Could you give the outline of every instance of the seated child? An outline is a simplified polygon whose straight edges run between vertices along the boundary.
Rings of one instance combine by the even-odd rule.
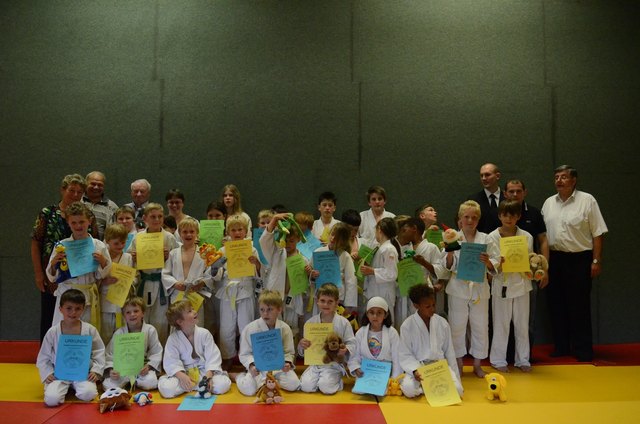
[[[390,312],[386,301],[380,297],[373,297],[367,302],[366,312],[361,321],[362,325],[355,335],[355,348],[348,362],[348,367],[351,373],[358,378],[364,376],[363,372],[360,368],[363,359],[367,359],[390,362],[392,363],[391,378],[397,378],[403,371],[400,365],[398,351],[400,341],[398,332],[392,325]]]
[[[338,355],[344,358],[347,363],[350,355],[355,349],[355,339],[351,325],[347,319],[337,314],[336,310],[338,305],[339,291],[335,284],[325,283],[316,292],[316,296],[319,313],[310,318],[306,323],[333,323],[333,330],[343,341],[346,347],[339,350]],[[338,391],[343,389],[342,377],[347,373],[343,364],[334,361],[326,365],[309,365],[301,376],[301,389],[306,392],[314,392],[318,390],[325,394],[334,394]],[[304,351],[312,345],[310,340],[302,338],[298,344],[298,354],[304,357]]]
[[[226,262],[213,277],[214,281],[221,281],[221,286],[215,295],[220,301],[220,308],[219,325],[220,329],[219,340],[223,363],[223,369],[228,370],[232,364],[232,360],[237,354],[236,340],[246,325],[255,320],[255,287],[257,278],[260,272],[260,265],[257,250],[252,247],[252,254],[246,260],[255,267],[255,274],[251,276],[231,279],[228,274]],[[243,215],[232,215],[227,218],[226,225],[226,230],[232,241],[241,241],[246,239],[249,223]],[[219,249],[226,255],[228,244]]]
[[[333,217],[337,204],[337,199],[334,193],[326,191],[320,194],[318,201],[318,210],[320,213],[320,218],[314,221],[311,230],[314,236],[320,240],[323,244],[327,244],[329,242],[330,232],[334,225],[341,221],[339,221]]]
[[[197,326],[197,315],[188,300],[182,300],[171,305],[167,313],[167,320],[175,330],[168,337],[164,352],[163,365],[166,375],[159,378],[158,389],[163,398],[173,398],[185,393],[196,389],[203,376],[209,378],[209,391],[215,394],[222,394],[227,392],[232,384],[226,372],[221,370],[221,356],[211,334],[208,330]]]
[[[254,364],[254,357],[252,347],[251,335],[257,333],[279,328],[283,344],[285,364],[282,370],[272,372],[275,378],[282,389],[290,391],[299,390],[300,380],[294,371],[295,351],[292,332],[289,326],[278,318],[282,312],[283,304],[281,295],[276,291],[264,290],[258,299],[259,305],[260,318],[247,325],[241,334],[239,360],[248,371],[236,376],[236,383],[240,392],[247,396],[253,396],[266,379],[266,371],[259,371]]]
[[[76,289],[69,289],[63,293],[60,299],[59,311],[62,316],[62,320],[48,330],[43,340],[36,362],[39,372],[41,381],[44,385],[44,401],[47,406],[57,406],[63,404],[70,385],[74,390],[78,399],[87,402],[92,401],[98,394],[96,383],[100,379],[105,363],[105,348],[98,331],[95,327],[88,323],[81,321],[81,317],[85,308],[86,299],[83,293]],[[63,335],[88,335],[92,337],[92,346],[89,372],[86,380],[80,381],[72,381],[58,380],[54,374],[59,338]]]
[[[409,296],[417,312],[405,319],[401,327],[400,336],[399,357],[400,363],[406,374],[401,383],[401,388],[404,395],[410,398],[418,396],[423,393],[421,385],[421,376],[416,370],[422,366],[445,358],[448,363],[449,369],[459,395],[462,397],[463,392],[450,330],[447,321],[435,313],[435,294],[433,289],[426,284],[419,284],[410,288]]]
[[[130,333],[144,333],[144,366],[135,378],[135,385],[142,390],[153,390],[157,388],[158,384],[157,374],[161,369],[161,365],[163,350],[162,346],[159,341],[156,328],[144,322],[145,302],[139,297],[134,297],[127,299],[122,308],[122,314],[124,315],[125,325],[117,329],[113,336]],[[123,388],[131,382],[128,376],[123,376],[113,369],[114,342],[112,338],[106,349],[106,362],[105,366],[103,386],[105,390],[118,387]]]
[[[121,308],[111,302],[107,298],[107,294],[111,285],[117,282],[117,278],[110,275],[100,281],[101,319],[101,324],[100,333],[104,343],[108,345],[114,332],[118,326],[122,326],[122,319]],[[112,224],[106,228],[104,236],[112,263],[116,263],[127,266],[133,267],[133,257],[128,253],[124,252],[125,245],[127,240],[128,232],[124,226],[120,224]],[[133,226],[133,220],[131,222]]]

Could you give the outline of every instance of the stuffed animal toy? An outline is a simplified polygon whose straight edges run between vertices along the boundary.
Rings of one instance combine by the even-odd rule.
[[[222,258],[223,258],[224,254],[220,251],[218,251],[214,245],[209,243],[203,243],[199,248],[199,254],[201,258],[205,261],[206,267],[210,266]]]
[[[276,379],[271,371],[267,372],[265,381],[258,391],[254,403],[277,404],[285,401],[281,394],[279,386]]]
[[[127,391],[121,388],[111,388],[106,391],[100,396],[99,405],[99,412],[103,413],[108,410],[112,412],[116,409],[124,408],[125,409],[130,409],[130,400],[131,396]]]
[[[444,247],[445,252],[455,251],[461,249],[460,243],[458,242],[461,238],[457,231],[451,228],[447,228],[442,234],[443,241],[441,243],[441,247]]]
[[[340,315],[347,319],[351,325],[354,333],[355,334],[359,328],[359,324],[357,318],[357,313],[358,312],[354,311],[350,313],[347,311],[343,305],[339,305],[336,311],[338,315]]]
[[[325,340],[323,348],[326,354],[323,357],[323,363],[328,364],[332,362],[342,363],[344,360],[344,355],[339,353],[339,349],[343,349],[347,346],[343,342],[340,336],[333,332],[333,333],[328,334]]]
[[[290,228],[296,228],[298,233],[300,237],[301,242],[306,243],[307,240],[304,234],[295,220],[293,214],[289,213],[286,218],[279,220],[277,226],[277,232],[275,236],[275,240],[280,247],[284,248],[286,241],[286,237],[290,232]]]
[[[401,379],[406,375],[402,374],[395,378],[389,378],[386,395],[398,396],[402,396],[403,394],[402,389],[401,391],[400,383]]]
[[[507,400],[507,397],[505,389],[506,385],[507,385],[506,380],[503,375],[496,373],[490,373],[484,376],[487,382],[488,391],[487,392],[487,399],[490,400],[498,399],[503,402]]]
[[[140,392],[133,396],[133,401],[142,407],[145,406],[149,405],[153,403],[152,396],[152,394],[148,392]]]
[[[546,274],[548,270],[548,263],[545,257],[542,255],[534,253],[529,253],[529,262],[531,271],[525,273],[526,278],[533,280],[539,281],[543,279]]]
[[[61,261],[57,263],[56,267],[58,271],[56,282],[58,284],[63,282],[71,278],[67,260],[65,256]],[[60,242],[55,245],[54,249],[56,253],[65,253],[65,246]]]
[[[210,398],[212,395],[209,389],[209,382],[210,380],[206,375],[202,377],[202,378],[198,384],[197,389],[196,389],[198,393],[199,397],[206,399]]]

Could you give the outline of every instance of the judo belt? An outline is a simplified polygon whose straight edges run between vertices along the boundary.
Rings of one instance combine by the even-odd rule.
[[[167,303],[166,293],[165,292],[164,287],[161,283],[161,273],[146,273],[140,270],[141,281],[138,287],[137,292],[137,296],[142,297],[143,299],[144,293],[145,282],[155,282],[159,284],[159,289],[160,305],[166,305]]]
[[[71,287],[82,291],[87,297],[91,307],[91,315],[90,322],[96,329],[100,330],[101,326],[101,316],[99,295],[97,285],[95,282],[90,284],[73,284]]]

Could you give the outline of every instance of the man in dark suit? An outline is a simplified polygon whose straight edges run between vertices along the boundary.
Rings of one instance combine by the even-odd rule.
[[[497,166],[491,163],[485,163],[480,169],[480,179],[484,188],[479,192],[469,196],[466,200],[473,200],[479,203],[481,210],[481,216],[477,228],[477,230],[487,234],[499,227],[501,224],[498,218],[498,204],[505,199],[504,193],[500,188],[499,182],[501,174]]]

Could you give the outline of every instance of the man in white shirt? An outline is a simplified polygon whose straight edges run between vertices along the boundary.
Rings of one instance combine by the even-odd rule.
[[[548,291],[555,349],[551,356],[561,356],[572,354],[581,362],[590,362],[593,358],[590,293],[592,284],[592,279],[600,275],[602,268],[603,235],[608,231],[597,202],[591,194],[576,190],[577,178],[577,170],[569,165],[563,165],[555,169],[555,185],[557,194],[548,198],[543,205],[542,212],[546,226],[550,253],[549,285]]]

